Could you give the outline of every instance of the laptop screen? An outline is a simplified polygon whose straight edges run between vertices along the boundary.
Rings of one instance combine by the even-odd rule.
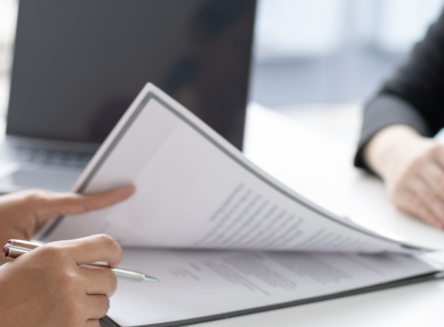
[[[155,84],[196,114],[208,124],[237,147],[241,149],[243,136],[256,0],[38,0],[20,0],[7,126],[7,134],[21,136],[57,140],[98,143],[102,142],[138,93],[148,81]]]

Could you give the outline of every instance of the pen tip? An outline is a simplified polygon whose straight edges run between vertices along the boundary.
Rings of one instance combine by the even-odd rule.
[[[148,282],[157,283],[159,282],[159,279],[145,275],[144,276],[144,281]]]

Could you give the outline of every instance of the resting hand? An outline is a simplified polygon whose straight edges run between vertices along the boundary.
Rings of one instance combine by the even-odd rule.
[[[19,192],[3,196],[0,196],[0,248],[2,249],[9,239],[18,239],[29,240],[44,224],[44,223],[61,215],[73,215],[99,209],[113,205],[126,199],[134,193],[134,186],[128,186],[105,192],[84,195],[71,193],[54,193],[45,191],[35,190]],[[6,261],[2,258],[0,264]]]
[[[81,239],[49,243],[19,257],[13,261],[0,267],[0,319],[2,327],[25,326],[45,327],[52,326],[81,327],[99,327],[98,319],[104,316],[109,308],[109,300],[107,295],[115,291],[117,284],[116,277],[110,269],[104,268],[87,268],[79,265],[93,263],[99,261],[106,261],[111,266],[118,266],[122,258],[122,251],[119,245],[110,237],[106,235],[97,235]]]
[[[364,154],[367,163],[384,179],[390,199],[397,209],[405,213],[423,220],[429,224],[440,229],[444,229],[444,147],[433,139],[423,137],[410,127],[399,125],[395,125],[384,129],[374,136],[366,147]]]

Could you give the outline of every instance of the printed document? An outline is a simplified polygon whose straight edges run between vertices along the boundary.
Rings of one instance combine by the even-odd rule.
[[[119,289],[112,299],[109,317],[120,326],[156,325],[171,326],[195,319],[216,319],[234,312],[246,312],[307,299],[317,298],[438,272],[441,268],[423,258],[420,254],[428,250],[401,241],[383,236],[335,215],[312,203],[273,178],[250,162],[235,148],[191,113],[152,84],[147,84],[97,152],[75,185],[73,191],[83,193],[97,192],[129,184],[136,185],[136,192],[132,198],[113,207],[74,217],[62,217],[46,228],[44,235],[46,241],[77,238],[99,233],[110,234],[124,247],[124,265],[161,278],[158,284],[142,284],[119,280]]]

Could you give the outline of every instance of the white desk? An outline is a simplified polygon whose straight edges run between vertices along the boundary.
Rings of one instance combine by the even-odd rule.
[[[415,220],[397,213],[390,205],[386,199],[382,183],[355,170],[352,166],[355,136],[347,132],[342,134],[338,140],[313,130],[286,117],[253,105],[249,111],[249,118],[247,124],[245,152],[250,159],[268,172],[311,200],[338,214],[345,215],[363,224],[372,223],[407,239],[430,246],[444,249],[444,233],[433,229]],[[444,322],[444,280],[430,282],[306,305],[196,325],[196,327],[242,327],[246,326],[265,327],[273,326],[280,327],[299,326],[310,327],[339,326],[343,327],[370,326],[382,327],[387,326],[442,326]],[[4,108],[7,96],[7,84],[1,79],[0,86],[0,110]],[[0,130],[4,130],[4,121],[0,119]],[[325,119],[335,119],[329,113]],[[314,118],[309,116],[304,122]]]
[[[444,233],[433,229],[416,220],[397,213],[388,202],[381,182],[352,168],[352,160],[355,140],[341,143],[327,136],[305,127],[290,119],[254,105],[249,111],[249,119],[247,125],[245,152],[252,161],[300,193],[338,214],[345,215],[363,224],[371,223],[417,243],[444,249]],[[338,326],[344,327],[369,326],[404,326],[444,326],[444,280],[423,283],[306,305],[195,325],[201,327],[236,327],[253,326],[257,327],[274,326],[278,327],[297,326],[311,327]]]

